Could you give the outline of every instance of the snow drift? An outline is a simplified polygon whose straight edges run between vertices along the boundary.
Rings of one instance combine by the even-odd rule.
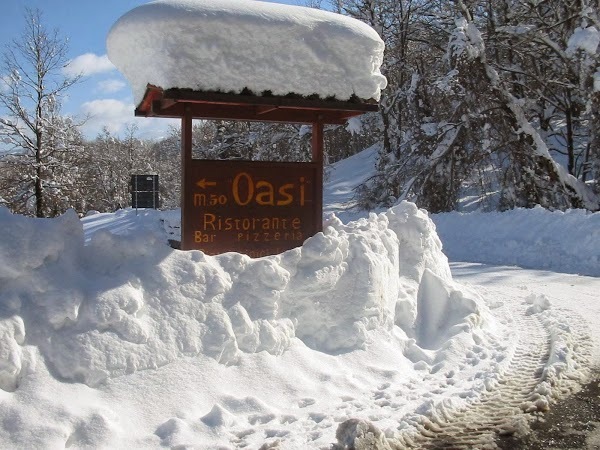
[[[362,348],[369,342],[369,331],[397,327],[426,348],[436,348],[455,334],[483,323],[486,308],[475,299],[463,295],[452,283],[446,259],[429,217],[407,202],[385,213],[345,225],[332,215],[327,221],[325,231],[307,240],[302,247],[271,257],[255,259],[234,252],[212,257],[198,251],[182,252],[171,249],[155,233],[147,232],[134,236],[119,236],[106,232],[97,232],[88,246],[84,246],[81,224],[75,214],[68,214],[57,220],[35,220],[12,215],[5,209],[1,209],[2,228],[9,231],[0,242],[2,260],[0,303],[4,312],[0,325],[0,381],[2,389],[15,390],[24,367],[20,355],[24,344],[37,346],[49,367],[60,378],[96,386],[109,378],[159,367],[184,356],[207,355],[224,364],[235,364],[242,353],[266,352],[280,356],[295,337],[314,350],[334,354]]]
[[[549,211],[540,207],[532,209],[519,209],[503,212],[482,212],[460,213],[456,212],[432,215],[440,237],[444,243],[444,252],[453,260],[497,264],[516,265],[527,268],[541,269],[596,276],[600,276],[600,213],[593,213],[583,210]]]
[[[584,209],[561,211],[552,211],[539,207],[529,209],[520,208],[501,212],[466,211],[434,214],[430,216],[436,227],[436,232],[443,244],[443,252],[452,261],[464,261],[500,265],[516,265],[531,269],[548,270],[594,276],[600,276],[600,212],[593,213]],[[324,187],[324,210],[335,212],[342,221],[356,220],[367,213],[356,208],[355,187],[373,175],[379,145],[370,148],[332,165],[328,181]]]
[[[335,97],[339,100],[347,100],[354,96],[363,99],[380,99],[380,90],[386,87],[386,79],[380,72],[385,45],[373,28],[357,20],[329,12],[302,7],[246,0],[159,0],[138,7],[125,14],[114,24],[107,38],[108,57],[131,82],[136,105],[143,97],[147,83],[165,88],[187,88],[206,91],[240,92],[247,88],[257,95],[268,92],[278,96],[293,93],[306,96],[317,94],[322,98]]]

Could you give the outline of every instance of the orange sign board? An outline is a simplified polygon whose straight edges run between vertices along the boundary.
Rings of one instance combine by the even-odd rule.
[[[208,254],[216,254],[233,251],[247,254],[253,258],[279,253],[302,245],[303,241],[322,229],[321,205],[322,199],[321,163],[287,163],[271,162],[194,160],[187,170],[182,219],[184,223],[182,238],[186,249],[199,249]]]

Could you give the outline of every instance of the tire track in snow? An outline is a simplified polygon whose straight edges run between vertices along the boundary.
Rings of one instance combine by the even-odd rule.
[[[535,390],[543,380],[544,368],[550,356],[551,342],[548,330],[545,329],[537,315],[524,315],[519,311],[515,316],[515,329],[520,331],[518,341],[511,362],[506,371],[493,389],[487,391],[463,410],[451,413],[447,412],[442,413],[443,417],[426,418],[416,425],[418,434],[400,437],[404,448],[435,449],[455,449],[496,448],[494,441],[496,434],[513,434],[519,425],[519,419],[526,419],[525,412],[533,412],[547,408],[547,404]]]

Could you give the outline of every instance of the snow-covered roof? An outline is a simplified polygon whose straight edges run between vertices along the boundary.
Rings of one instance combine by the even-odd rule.
[[[298,94],[304,96],[334,97],[338,100],[347,100],[354,96],[364,100],[379,99],[381,89],[385,88],[387,81],[380,71],[383,56],[384,44],[377,32],[363,22],[337,14],[310,8],[248,0],[159,0],[138,7],[123,15],[113,26],[107,38],[108,57],[131,82],[136,104],[141,102],[148,84],[167,89],[174,88],[239,93],[246,89],[257,95],[267,92],[272,95]]]

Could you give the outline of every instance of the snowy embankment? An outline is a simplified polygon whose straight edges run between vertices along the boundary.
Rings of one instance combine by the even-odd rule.
[[[594,276],[600,276],[600,213],[591,213],[583,210],[559,211],[549,211],[542,208],[520,209],[503,212],[494,212],[448,213],[431,215],[443,244],[443,251],[452,261],[465,261],[501,265],[517,265],[525,268],[540,269]]]
[[[443,244],[443,251],[451,261],[475,262],[499,265],[515,265],[527,268],[595,276],[600,276],[600,213],[591,213],[585,210],[551,211],[540,208],[528,209],[519,209],[503,212],[457,212],[434,214],[430,216],[436,226],[436,230]],[[334,212],[344,221],[355,220],[368,213],[354,209],[355,187],[373,175],[378,149],[377,145],[335,164],[330,168],[329,179],[324,188],[324,208],[326,212]]]
[[[3,283],[3,310],[12,315],[7,329],[13,338],[9,359],[2,366],[1,386],[9,391],[16,388],[23,369],[19,347],[28,333],[43,357],[60,378],[95,386],[109,378],[161,366],[182,356],[208,355],[225,364],[236,363],[241,353],[269,352],[274,355],[283,354],[295,336],[312,349],[335,354],[365,347],[369,330],[392,330],[395,325],[425,348],[434,348],[467,328],[479,328],[485,321],[485,306],[453,285],[447,263],[430,220],[412,204],[404,204],[384,214],[345,225],[332,216],[325,232],[308,239],[302,247],[277,256],[255,260],[243,255],[232,253],[211,257],[199,252],[174,251],[152,231],[122,237],[106,231],[96,232],[88,245],[84,247],[81,223],[73,213],[54,220],[34,220],[10,214],[5,208],[0,210],[3,228],[0,277]]]

